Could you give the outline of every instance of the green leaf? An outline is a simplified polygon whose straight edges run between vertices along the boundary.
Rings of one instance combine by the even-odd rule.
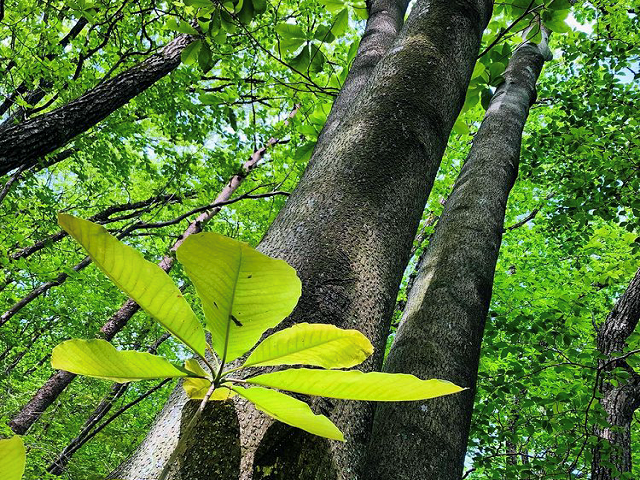
[[[243,25],[247,25],[251,23],[251,21],[255,15],[253,4],[251,0],[245,0],[238,14],[238,18]]]
[[[373,347],[367,337],[357,330],[344,330],[332,325],[300,323],[272,335],[259,344],[244,363],[243,367],[256,366],[268,366],[301,364],[318,366],[326,368],[347,368],[360,364],[373,353]]]
[[[182,63],[187,64],[185,65],[190,65],[194,64],[197,60],[199,51],[202,45],[202,40],[196,40],[187,46],[181,53],[181,57]]]
[[[336,38],[331,31],[331,27],[326,25],[320,25],[316,30],[313,38],[316,40],[327,43],[332,43]]]
[[[472,79],[481,75],[485,72],[485,68],[484,64],[479,61],[477,61],[472,74]]]
[[[20,480],[22,477],[25,469],[26,459],[26,452],[21,436],[13,436],[12,438],[0,440],[0,472],[1,470],[3,480]]]
[[[61,227],[83,246],[96,265],[127,295],[133,299],[143,309],[180,340],[203,357],[206,347],[204,331],[193,311],[169,276],[157,265],[144,259],[138,251],[124,244],[110,234],[100,225],[65,214],[58,214],[58,221]]]
[[[294,154],[294,159],[300,161],[304,161],[308,160],[311,156],[314,150],[316,143],[315,141],[311,142],[308,142],[297,148]],[[317,137],[317,132],[315,136]]]
[[[173,365],[163,358],[146,352],[128,351],[120,351],[107,341],[99,339],[84,340],[80,339],[73,339],[64,342],[55,347],[52,353],[51,362],[53,368],[77,374],[114,381],[121,383],[139,380],[165,378],[185,377],[191,375],[186,369]]]
[[[306,35],[300,26],[286,23],[276,25],[275,30],[280,35],[280,49],[285,52],[293,52],[306,42]]]
[[[275,30],[281,37],[286,38],[294,38],[299,39],[306,40],[306,35],[300,26],[293,24],[283,23],[275,26]]]
[[[550,30],[555,33],[561,34],[568,33],[572,31],[571,27],[565,22],[562,15],[556,15],[555,13],[552,15],[547,14],[547,12],[544,12],[542,17],[544,25]],[[558,12],[563,12],[562,10]]]
[[[309,47],[307,44],[301,51],[298,55],[289,61],[290,66],[298,71],[298,72],[305,73],[309,68],[311,60],[311,56]]]
[[[350,5],[353,9],[357,17],[361,20],[368,20],[369,14],[366,4],[364,0],[358,0],[356,1],[350,1]]]
[[[213,67],[212,58],[211,52],[209,46],[204,42],[203,42],[198,55],[198,63],[201,70],[206,73]]]
[[[247,379],[249,383],[305,394],[342,399],[374,401],[407,401],[420,400],[459,392],[463,389],[450,382],[436,379],[422,380],[412,375],[404,374],[393,374],[376,372],[364,373],[359,371],[323,370],[301,368],[284,370],[261,375]]]
[[[225,99],[219,95],[212,93],[201,93],[198,98],[201,103],[205,105],[219,105],[225,103]]]
[[[345,2],[341,0],[320,0],[320,3],[325,6],[330,13],[336,13],[340,11],[345,8]]]
[[[190,35],[198,35],[198,31],[192,27],[192,26],[185,22],[180,22],[177,26],[176,30],[181,33],[187,34]]]
[[[344,35],[348,26],[349,17],[348,14],[348,10],[345,8],[338,13],[334,19],[331,29],[331,33],[337,37]]]
[[[466,123],[459,118],[455,123],[453,127],[453,131],[458,134],[463,135],[469,134],[470,132],[469,128]]]
[[[211,379],[213,375],[209,372],[205,371],[197,360],[192,358],[185,361],[185,369],[199,377]]]
[[[288,316],[296,305],[301,292],[301,284],[294,269],[282,260],[271,258],[257,251],[246,244],[215,233],[200,233],[187,238],[177,251],[177,258],[184,266],[187,274],[194,284],[202,301],[208,328],[212,335],[212,344],[217,353],[228,362],[247,352],[259,339],[266,330],[275,326]]]
[[[265,12],[267,8],[267,1],[265,0],[252,0],[253,7],[256,14],[261,14]]]
[[[245,398],[254,404],[258,410],[262,411],[273,418],[287,424],[301,429],[316,435],[331,439],[345,441],[343,434],[327,417],[313,413],[307,404],[299,400],[277,391],[257,387],[245,389],[241,387],[236,386],[232,388],[237,394]]]
[[[314,44],[310,45],[311,53],[311,61],[310,63],[311,71],[315,73],[320,73],[323,69],[326,59],[326,57],[318,46]]]
[[[225,10],[220,10],[221,18],[221,25],[228,33],[232,34],[236,32],[237,28],[232,16]]]
[[[186,5],[200,7],[207,7],[211,6],[211,0],[184,0],[184,4]]]
[[[489,107],[493,94],[490,88],[486,88],[482,90],[481,95],[481,105],[486,111]]]

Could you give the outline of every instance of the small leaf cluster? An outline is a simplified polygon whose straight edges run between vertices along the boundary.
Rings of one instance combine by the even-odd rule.
[[[203,400],[225,400],[238,395],[250,401],[259,409],[277,420],[327,438],[344,441],[344,435],[326,416],[314,414],[307,404],[278,390],[343,399],[378,401],[396,401],[417,400],[455,393],[463,389],[451,383],[437,379],[422,380],[410,375],[338,370],[360,364],[374,352],[369,339],[357,330],[346,330],[330,325],[301,323],[272,334],[259,343],[245,361],[238,360],[253,348],[267,330],[276,326],[293,311],[301,294],[301,283],[294,269],[282,260],[271,258],[241,242],[211,232],[189,235],[176,252],[202,303],[208,335],[181,292],[164,270],[143,258],[139,252],[121,242],[99,225],[67,214],[58,214],[61,227],[83,246],[98,267],[123,291],[196,355],[182,366],[173,364],[161,356],[135,351],[121,351],[102,339],[76,339],[65,341],[54,349],[51,359],[52,367],[74,373],[119,382],[165,378],[184,378],[183,387],[189,398]],[[255,374],[254,367],[271,367],[286,365],[303,365],[320,368],[297,368]]]

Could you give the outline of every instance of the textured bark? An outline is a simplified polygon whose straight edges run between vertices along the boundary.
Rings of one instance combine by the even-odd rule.
[[[16,434],[24,434],[40,417],[45,411],[74,379],[77,375],[63,371],[58,371],[53,374],[22,409],[10,420],[9,425]],[[215,199],[214,203],[222,203],[229,200],[243,182],[247,175],[257,167],[269,147],[277,144],[279,140],[271,138],[266,145],[255,151],[252,155],[243,165],[241,171],[232,177]],[[137,303],[129,298],[120,308],[101,328],[98,336],[110,341],[127,323],[140,308]],[[171,249],[171,253],[163,258],[159,264],[162,269],[167,272],[172,268],[175,258],[173,254],[188,236],[202,231],[203,226],[219,212],[222,207],[216,207],[203,212],[189,225],[180,238]],[[297,113],[297,108],[291,113],[290,117]]]
[[[394,42],[403,24],[405,14],[408,4],[408,0],[380,0],[373,2],[369,10],[369,17],[355,58],[339,94],[336,98],[319,139],[318,144],[326,143],[334,135],[339,128],[340,121],[346,114],[347,110],[354,102],[357,96],[371,76],[375,67],[386,52]]]
[[[502,236],[505,210],[508,197],[517,175],[523,127],[536,94],[535,85],[545,58],[538,45],[526,44],[515,52],[505,73],[505,81],[495,93],[464,165],[431,238],[409,297],[384,369],[388,372],[410,373],[422,378],[443,378],[470,389],[459,394],[420,402],[379,403],[376,408],[374,426],[368,458],[369,478],[378,480],[393,479],[420,479],[457,480],[461,477],[473,404],[474,391],[485,319],[488,311],[495,268]]]
[[[4,128],[0,134],[0,176],[18,167],[35,165],[41,157],[65,145],[75,137],[92,127],[172,71],[181,63],[180,54],[193,40],[192,36],[182,35],[169,43],[159,52],[151,56],[139,64],[121,73],[112,79],[101,84],[66,105],[22,123]]]
[[[287,260],[297,271],[303,283],[303,294],[294,313],[282,326],[301,321],[329,323],[345,328],[357,328],[370,338],[378,351],[361,367],[367,371],[380,367],[397,291],[417,227],[454,122],[462,106],[484,28],[490,18],[492,1],[424,1],[416,2],[405,26],[341,120],[339,131],[327,141],[319,142],[301,181],[258,248],[265,253]],[[306,435],[245,409],[243,404],[236,404],[243,450],[241,479],[353,479],[359,477],[363,450],[369,435],[372,410],[368,404],[319,400],[314,407],[323,410],[342,429],[350,443],[345,445]],[[147,438],[125,465],[112,474],[115,479],[155,480],[159,471],[149,465],[161,459],[162,450],[165,462],[177,439],[171,437],[178,419],[177,392],[171,402],[162,412]],[[196,480],[211,478],[176,470],[171,479]],[[203,452],[226,449],[225,444],[211,445],[201,441],[197,447]],[[213,468],[221,459],[211,454],[206,462]],[[216,422],[207,427],[215,432]],[[226,438],[233,446],[236,438]]]
[[[606,356],[606,360],[599,360],[598,390],[601,395],[600,403],[606,413],[609,426],[605,428],[595,428],[598,441],[593,451],[591,480],[612,480],[621,478],[620,474],[632,471],[631,446],[631,424],[635,410],[640,407],[640,375],[628,365],[624,359],[617,360],[623,353],[628,338],[637,327],[640,316],[640,270],[638,270],[625,292],[608,316],[597,337],[597,345],[599,352]],[[617,377],[615,369],[621,368],[630,376],[624,380]],[[614,465],[619,474],[605,464],[604,459]],[[611,382],[616,380],[617,387]]]

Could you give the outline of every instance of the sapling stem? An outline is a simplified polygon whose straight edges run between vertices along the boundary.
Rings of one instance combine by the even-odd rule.
[[[216,383],[212,383],[211,386],[205,395],[197,410],[185,428],[182,435],[180,435],[177,446],[176,447],[170,456],[158,478],[158,480],[166,480],[172,465],[178,456],[182,454],[186,446],[186,439],[190,434],[203,411],[211,396],[214,392],[216,388]]]

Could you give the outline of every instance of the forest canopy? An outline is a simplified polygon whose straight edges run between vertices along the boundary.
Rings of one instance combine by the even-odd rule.
[[[25,479],[102,479],[121,466],[144,440],[178,380],[111,383],[52,369],[53,347],[72,338],[109,340],[117,349],[156,353],[179,365],[189,358],[189,351],[111,283],[58,224],[59,212],[91,220],[168,272],[198,317],[206,318],[198,296],[175,252],[184,239],[201,231],[226,235],[290,263],[302,280],[302,296],[291,322],[327,323],[359,330],[373,343],[375,354],[359,368],[449,380],[469,390],[456,397],[375,408],[318,400],[310,408],[331,417],[345,434],[344,450],[360,460],[377,457],[390,468],[428,468],[392,438],[405,436],[419,449],[442,428],[457,429],[460,438],[446,455],[452,479],[640,479],[640,432],[635,411],[640,405],[640,226],[640,25],[637,1],[511,0],[507,1],[299,0],[178,0],[0,0],[0,319],[0,438],[22,435],[27,453]],[[322,446],[288,431],[273,433],[300,445],[295,462],[273,446],[255,458],[253,478],[348,478],[342,469],[352,456],[332,450],[335,467],[317,466],[322,475],[281,466],[308,462]],[[413,415],[431,415],[434,431],[415,426]],[[230,464],[250,442],[243,437],[229,449]],[[452,427],[446,414],[458,419],[456,407],[469,414],[461,427]],[[385,478],[379,465],[361,479]],[[170,478],[202,479],[190,471]],[[133,469],[116,478],[136,478]]]

